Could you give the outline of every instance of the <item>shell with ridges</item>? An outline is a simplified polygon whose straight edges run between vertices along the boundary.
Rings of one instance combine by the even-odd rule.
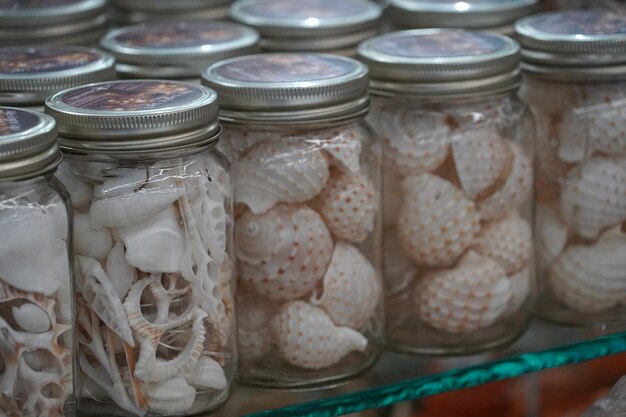
[[[204,248],[216,262],[223,263],[226,253],[226,234],[227,216],[224,204],[224,198],[221,193],[219,185],[204,178],[201,181],[201,193],[192,203],[192,211],[195,219],[198,226],[200,235]]]
[[[275,312],[275,308],[269,300],[258,296],[254,294],[248,294],[238,298],[237,309],[238,341],[240,356],[242,360],[252,360],[257,359],[267,354],[271,348],[271,337],[269,329],[269,324]]]

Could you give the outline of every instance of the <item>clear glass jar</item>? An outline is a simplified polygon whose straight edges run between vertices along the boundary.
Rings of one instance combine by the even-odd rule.
[[[546,13],[520,21],[516,27],[523,46],[525,78],[521,96],[531,105],[537,124],[537,148],[538,152],[536,230],[537,272],[540,284],[539,315],[544,318],[566,324],[606,327],[625,325],[626,319],[626,237],[622,230],[626,219],[626,152],[623,126],[626,121],[626,78],[624,74],[626,47],[626,15],[595,10]]]
[[[237,0],[231,6],[230,15],[233,20],[257,29],[262,36],[261,46],[264,51],[305,52],[324,52],[350,56],[354,56],[358,43],[378,34],[382,15],[382,8],[369,0],[344,0],[339,2],[332,0],[311,0],[303,1],[281,0]]]
[[[515,41],[494,33],[436,29],[390,33],[365,42],[358,49],[360,57],[371,67],[371,90],[376,102],[369,119],[383,142],[384,275],[386,287],[387,339],[394,349],[415,353],[440,354],[466,354],[490,349],[513,341],[524,331],[529,320],[534,278],[531,234],[533,169],[533,127],[531,115],[515,94],[519,79],[519,47]]]
[[[77,325],[79,349],[80,387],[79,412],[89,415],[161,416],[194,414],[214,410],[226,401],[236,366],[234,299],[230,183],[227,161],[215,148],[220,128],[217,118],[216,93],[204,87],[171,81],[141,80],[98,83],[66,90],[48,98],[45,110],[57,119],[64,159],[57,175],[70,192],[76,214],[74,225],[74,259],[77,287]]]
[[[235,242],[238,265],[238,334],[241,378],[248,384],[278,387],[314,386],[353,376],[371,366],[381,351],[384,340],[384,331],[380,266],[382,248],[380,222],[380,148],[363,119],[369,107],[366,67],[354,60],[333,55],[276,53],[236,58],[212,65],[204,74],[204,82],[218,91],[225,132],[224,137],[234,163]]]
[[[223,20],[227,18],[228,14],[228,8],[233,0],[179,0],[175,1],[165,0],[111,0],[110,11],[112,20],[119,25],[126,25],[140,23],[159,21],[186,20]]]
[[[10,107],[0,107],[0,253],[0,375],[3,399],[0,405],[0,415],[26,415],[36,417],[74,415],[74,364],[72,275],[70,265],[70,226],[72,222],[67,193],[52,176],[62,157],[56,139],[57,134],[54,120],[47,115]]]

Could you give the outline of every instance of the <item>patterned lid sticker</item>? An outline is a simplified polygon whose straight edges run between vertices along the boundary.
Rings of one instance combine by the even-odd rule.
[[[593,11],[574,11],[559,13],[553,13],[542,15],[532,19],[530,26],[534,29],[544,33],[564,35],[586,35],[590,36],[597,35],[615,35],[626,34],[626,13],[611,12],[595,10]]]
[[[238,39],[243,36],[243,32],[240,28],[230,25],[222,24],[214,22],[191,22],[187,23],[167,24],[157,24],[120,34],[114,39],[119,43],[132,47],[166,48],[181,47],[198,46],[227,43]]]
[[[270,18],[305,19],[310,17],[312,24],[314,18],[336,18],[354,16],[360,14],[368,10],[364,4],[351,1],[321,0],[270,0],[268,1],[262,1],[251,4],[241,9],[244,13]],[[317,25],[311,24],[312,27]]]
[[[83,1],[85,0],[0,0],[0,10],[13,11],[25,10],[42,8],[59,7],[68,5],[72,5]]]
[[[5,50],[0,50],[0,74],[35,74],[48,73],[69,70],[89,65],[97,61],[101,58],[98,54],[87,51],[77,50],[72,48],[54,47],[46,47],[42,48],[12,48]]]
[[[30,112],[23,111],[16,109],[12,109],[0,108],[0,141],[2,136],[5,136],[19,133],[27,131],[35,127],[41,122],[37,115]]]

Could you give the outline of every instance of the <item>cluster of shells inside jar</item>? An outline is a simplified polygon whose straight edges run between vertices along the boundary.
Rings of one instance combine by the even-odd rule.
[[[351,354],[365,351],[370,341],[368,334],[375,325],[382,295],[381,276],[366,251],[374,235],[379,204],[379,194],[362,155],[366,146],[363,128],[351,125],[329,130],[306,132],[257,132],[231,127],[222,142],[230,147],[237,160],[233,171],[236,209],[235,240],[239,286],[238,307],[239,349],[244,375],[257,364],[270,362],[300,370],[320,370],[340,363]]]
[[[537,139],[539,168],[538,173],[536,226],[536,243],[540,275],[546,279],[551,293],[565,306],[582,314],[601,313],[626,303],[626,234],[622,231],[626,217],[626,92],[623,84],[587,85],[571,85],[532,80],[522,92],[535,111],[538,135]]]
[[[193,411],[194,403],[201,402],[203,411],[210,404],[222,403],[227,396],[229,371],[224,372],[233,359],[229,354],[233,305],[230,283],[232,267],[228,252],[230,182],[228,175],[220,165],[208,156],[168,160],[129,166],[113,163],[85,162],[69,157],[57,174],[70,192],[75,210],[74,235],[75,268],[77,288],[77,317],[82,399],[105,403],[110,400],[125,411],[140,416],[147,413],[169,415]]]
[[[33,189],[18,197],[0,201],[0,319],[0,415],[13,416],[63,416],[65,400],[73,393],[71,283],[67,240],[68,234],[68,219],[67,208],[57,195],[44,204],[31,196],[37,195],[38,189]]]
[[[415,109],[410,103],[406,105],[379,105],[372,115],[372,121],[384,142],[383,190],[385,279],[388,291],[388,324],[391,335],[397,329],[413,326],[415,321],[444,334],[464,334],[481,330],[518,311],[528,297],[531,272],[531,228],[521,209],[529,200],[532,187],[532,159],[522,147],[503,136],[497,122],[491,119],[490,108],[448,114],[442,110]],[[485,120],[464,119],[464,113],[474,117],[479,113]]]

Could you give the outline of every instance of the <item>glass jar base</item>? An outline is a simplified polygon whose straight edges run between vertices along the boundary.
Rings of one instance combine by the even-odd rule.
[[[585,313],[574,310],[566,306],[550,294],[540,298],[537,304],[536,313],[537,317],[544,321],[568,326],[617,331],[626,329],[626,307],[618,307],[596,313]]]

